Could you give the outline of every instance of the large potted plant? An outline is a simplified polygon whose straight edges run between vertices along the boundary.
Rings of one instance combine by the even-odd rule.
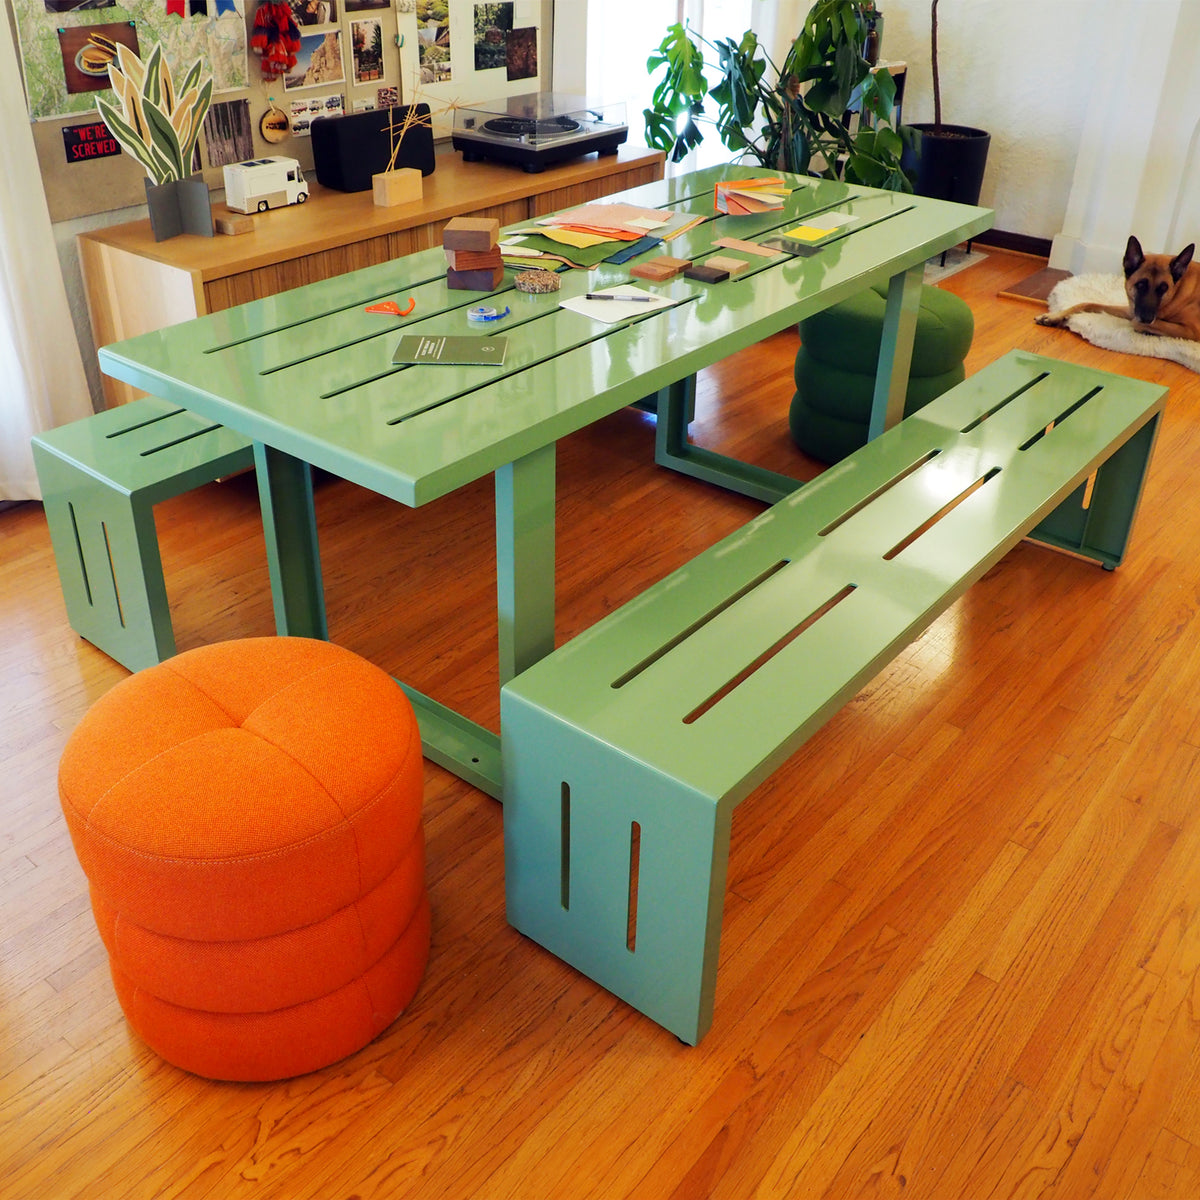
[[[938,0],[931,0],[931,66],[935,120],[930,124],[914,123],[905,127],[906,148],[903,157],[904,168],[913,176],[914,191],[918,194],[968,204],[976,204],[979,198],[990,142],[990,134],[979,128],[943,123],[938,55]]]
[[[201,175],[191,175],[193,155],[213,93],[213,78],[204,76],[200,59],[188,71],[180,88],[176,89],[160,44],[155,46],[146,62],[122,44],[118,47],[118,62],[109,64],[109,77],[117,102],[98,97],[97,108],[114,139],[147,170],[146,191],[152,229],[159,242],[184,231],[213,236],[209,192]]]
[[[893,123],[895,83],[884,69],[873,73],[864,55],[869,32],[862,0],[816,0],[781,66],[773,64],[751,29],[736,43],[730,39],[711,42],[679,24],[672,25],[646,66],[651,73],[667,68],[645,113],[647,144],[666,151],[676,163],[703,141],[703,125],[712,125],[728,150],[748,155],[768,169],[819,175],[892,190],[912,191],[900,164],[903,142]],[[861,111],[858,123],[846,119],[852,103]],[[707,99],[715,103],[715,117],[705,113]],[[705,74],[715,69],[715,83]],[[705,61],[706,49],[716,61]]]

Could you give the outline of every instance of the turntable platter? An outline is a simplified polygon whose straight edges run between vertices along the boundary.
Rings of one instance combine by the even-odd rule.
[[[579,123],[567,115],[543,119],[507,116],[498,117],[485,122],[482,127],[487,133],[506,138],[516,138],[531,137],[542,138],[565,135],[577,132],[581,127]]]

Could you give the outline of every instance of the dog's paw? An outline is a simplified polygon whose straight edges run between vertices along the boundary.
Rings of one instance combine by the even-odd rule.
[[[1065,317],[1059,314],[1051,313],[1046,313],[1035,318],[1035,323],[1045,326],[1054,327],[1064,327],[1067,323]]]

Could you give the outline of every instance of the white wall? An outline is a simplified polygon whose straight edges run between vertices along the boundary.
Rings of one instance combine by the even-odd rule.
[[[1050,240],[1062,227],[1095,73],[1095,51],[1100,32],[1094,17],[1103,6],[1092,0],[942,0],[939,6],[939,63],[943,121],[986,129],[992,138],[980,202],[996,209],[995,229]],[[908,62],[903,118],[920,123],[934,119],[930,62],[930,0],[880,0],[885,20],[883,57]],[[1121,0],[1131,7],[1156,0]]]

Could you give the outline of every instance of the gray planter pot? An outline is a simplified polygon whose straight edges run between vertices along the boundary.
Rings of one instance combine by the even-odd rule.
[[[202,176],[198,174],[188,179],[171,181],[157,185],[145,179],[145,188],[151,226],[156,241],[163,241],[184,232],[210,237],[214,235],[209,189]]]

